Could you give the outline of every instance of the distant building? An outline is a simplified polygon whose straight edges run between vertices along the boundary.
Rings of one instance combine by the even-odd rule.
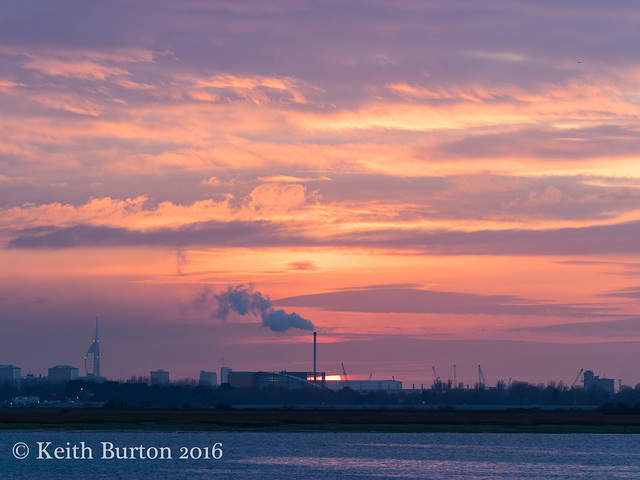
[[[613,396],[615,384],[614,379],[610,379],[602,378],[602,379],[598,376],[594,375],[594,371],[588,370],[584,372],[583,384],[585,391],[590,389],[591,387],[596,386],[606,391]]]
[[[169,375],[169,371],[159,370],[155,371],[150,371],[150,381],[151,385],[168,385],[170,382]]]
[[[232,369],[228,367],[221,367],[220,384],[228,383],[229,381],[228,377],[230,372],[232,372]]]
[[[99,350],[98,327],[98,317],[96,314],[95,327],[95,336],[94,340],[88,349],[87,353],[85,357],[85,373],[86,377],[90,379],[93,378],[97,379],[101,377],[100,370],[100,355]]]
[[[288,372],[284,371],[278,372],[236,372],[228,371],[228,382],[231,386],[241,388],[254,388],[261,389],[270,386],[274,386],[287,389],[287,390],[304,388],[308,387],[317,388],[325,386],[325,372],[316,372],[317,379],[314,383],[314,376],[313,372]]]
[[[217,373],[213,372],[201,371],[200,374],[199,381],[199,385],[204,386],[216,386],[217,384]]]
[[[332,390],[340,390],[347,387],[355,391],[365,392],[376,391],[396,391],[398,392],[402,390],[402,382],[394,380],[334,380],[330,381],[327,381],[327,387]]]
[[[17,396],[12,398],[11,403],[18,406],[35,405],[39,403],[40,403],[40,397],[38,396]]]
[[[21,369],[13,365],[0,365],[0,382],[9,381],[17,381],[21,379]]]
[[[68,365],[58,365],[48,369],[48,379],[55,382],[60,381],[67,381],[77,379],[79,374],[79,369],[75,367]]]

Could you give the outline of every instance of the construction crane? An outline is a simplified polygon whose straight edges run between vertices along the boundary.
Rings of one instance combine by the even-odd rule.
[[[369,379],[370,381],[372,377],[372,373],[370,373]]]
[[[575,378],[573,382],[571,384],[569,388],[570,389],[572,389],[578,381],[580,377],[583,372],[583,369],[581,368],[578,374]]]
[[[344,365],[344,363],[341,363],[342,367],[343,374],[344,376],[344,380],[348,380],[348,378]]]
[[[486,381],[483,372],[481,368],[481,365],[478,365],[478,384],[479,388],[484,388],[486,384]]]
[[[435,366],[432,366],[432,370],[434,375],[434,379],[436,383],[440,381],[439,377],[437,375],[435,368]]]

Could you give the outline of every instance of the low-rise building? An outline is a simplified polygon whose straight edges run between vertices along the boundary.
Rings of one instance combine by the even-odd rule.
[[[60,381],[67,381],[77,379],[79,375],[79,369],[75,367],[68,365],[58,365],[48,369],[48,379],[55,382]]]
[[[334,390],[340,390],[346,387],[356,391],[364,392],[377,391],[391,391],[398,392],[402,390],[402,382],[394,380],[331,380],[327,382],[327,388]]]
[[[254,388],[261,389],[270,386],[280,387],[289,390],[304,388],[319,388],[325,386],[325,372],[317,372],[315,376],[315,381],[313,372],[289,372],[285,371],[277,372],[234,372],[230,371],[228,374],[228,382],[231,386],[241,388]]]
[[[167,385],[170,383],[169,372],[161,369],[160,370],[152,371],[150,373],[150,381],[151,385]]]
[[[595,386],[601,388],[607,392],[612,395],[614,394],[615,384],[614,379],[599,378],[601,377],[594,375],[594,371],[588,370],[584,372],[583,383],[585,391]]]
[[[216,386],[217,384],[217,373],[213,372],[201,371],[200,374],[199,381],[199,385],[204,386]]]
[[[0,382],[9,381],[17,381],[21,379],[21,369],[13,365],[0,365]]]

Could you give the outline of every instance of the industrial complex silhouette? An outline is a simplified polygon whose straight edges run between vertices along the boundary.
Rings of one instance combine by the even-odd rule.
[[[197,386],[210,389],[234,389],[253,392],[270,391],[290,392],[308,390],[307,398],[321,398],[335,402],[335,397],[327,396],[321,392],[336,392],[347,390],[363,395],[379,392],[389,395],[421,394],[422,404],[462,404],[470,402],[502,401],[517,402],[539,402],[546,397],[539,392],[556,390],[555,399],[561,403],[578,401],[568,394],[577,390],[593,393],[579,401],[589,401],[603,402],[615,394],[615,383],[613,379],[601,378],[590,370],[584,371],[582,388],[576,385],[582,374],[582,368],[571,385],[554,384],[531,386],[525,382],[499,381],[494,388],[487,385],[482,368],[478,364],[478,382],[472,386],[457,382],[456,364],[452,365],[448,381],[444,383],[437,374],[434,365],[432,368],[434,379],[431,385],[403,389],[402,381],[394,379],[358,379],[349,378],[342,363],[342,375],[332,375],[317,371],[317,333],[313,332],[313,371],[235,371],[227,366],[221,366],[219,379],[216,372],[201,370],[198,380],[171,382],[169,371],[160,369],[150,372],[149,377],[138,377],[135,381],[113,382],[102,376],[99,337],[99,320],[96,314],[95,323],[95,336],[86,353],[84,367],[85,376],[80,376],[78,368],[68,365],[57,365],[48,369],[48,376],[21,375],[21,369],[13,365],[0,365],[0,385],[5,385],[0,402],[12,398],[14,404],[36,404],[41,400],[39,395],[9,396],[11,392],[24,394],[35,391],[44,391],[46,396],[66,397],[69,392],[53,394],[42,388],[42,382],[58,384],[78,383],[89,385],[81,388],[84,394],[102,392],[99,396],[103,401],[110,401],[110,395],[118,395],[126,397],[115,384],[143,383],[152,388]],[[236,402],[243,397],[226,393],[224,397]],[[620,383],[618,393],[622,394],[631,390]],[[104,383],[109,384],[104,387],[97,386]],[[152,404],[148,399],[144,404]],[[156,397],[159,391],[154,389]]]

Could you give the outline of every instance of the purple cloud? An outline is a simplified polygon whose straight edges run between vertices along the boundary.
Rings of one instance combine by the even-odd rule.
[[[617,308],[567,304],[549,303],[526,299],[511,295],[482,295],[454,292],[401,288],[370,288],[297,296],[279,299],[273,302],[274,305],[297,307],[314,307],[330,311],[383,313],[433,314],[467,314],[541,316],[545,317],[552,316],[585,318],[590,317],[608,317],[617,314]]]
[[[612,225],[548,230],[486,230],[473,232],[378,229],[345,234],[328,235],[321,239],[296,231],[289,226],[265,221],[243,222],[217,222],[213,221],[193,224],[175,229],[165,228],[142,232],[121,228],[81,225],[64,228],[46,228],[28,229],[17,233],[6,246],[10,248],[35,249],[41,248],[60,249],[84,246],[107,247],[157,245],[174,246],[291,246],[376,247],[400,251],[420,249],[426,253],[492,255],[580,255],[640,252],[640,244],[635,240],[640,234],[640,221]]]

